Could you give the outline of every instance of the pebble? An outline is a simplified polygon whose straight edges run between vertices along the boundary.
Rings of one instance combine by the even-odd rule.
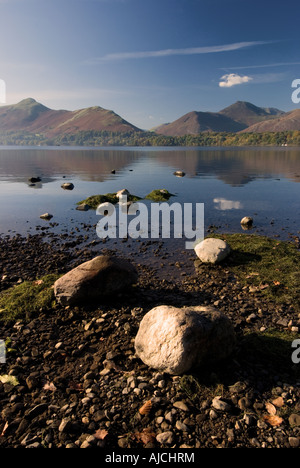
[[[169,431],[167,431],[157,435],[156,438],[157,442],[158,442],[163,445],[172,445],[174,442],[174,436],[173,432]]]
[[[234,296],[229,297],[227,282],[230,275],[223,270],[212,269],[200,277],[185,278],[186,286],[181,283],[174,300],[174,279],[159,281],[152,271],[140,264],[143,277],[137,289],[115,297],[113,307],[108,302],[89,308],[56,309],[54,314],[39,313],[27,322],[1,325],[1,335],[11,339],[17,352],[10,353],[1,373],[16,377],[20,385],[0,384],[0,435],[0,447],[59,448],[86,448],[107,446],[111,449],[144,447],[138,436],[149,430],[151,435],[149,444],[158,448],[169,447],[209,448],[214,447],[284,447],[299,448],[300,414],[299,410],[300,382],[288,375],[288,368],[283,372],[237,354],[228,363],[230,385],[226,387],[227,368],[216,366],[209,373],[192,376],[172,376],[147,368],[135,357],[133,344],[136,330],[144,313],[154,305],[164,301],[184,305],[191,296],[209,304],[218,301],[218,306],[231,317],[239,330],[259,331],[262,327],[268,329],[284,316],[289,327],[299,327],[300,320],[287,304],[273,311],[269,318],[267,304],[261,296],[251,295],[237,283],[229,283]],[[30,241],[40,262],[33,262],[30,274],[28,259],[17,241],[12,262],[4,264],[1,274],[12,277],[10,268],[15,271],[16,282],[22,270],[22,279],[27,280],[26,273],[35,279],[50,269],[63,271],[71,260],[78,263],[94,254],[90,248],[61,249],[56,254],[39,238]],[[274,428],[263,420],[266,411],[265,402],[273,403],[279,416],[283,417],[283,424]],[[149,399],[153,406],[148,414],[140,415],[138,409]],[[214,383],[222,384],[222,397],[212,397]],[[102,441],[94,437],[97,430],[108,432]],[[7,250],[0,237],[0,257]],[[277,406],[272,402],[281,396],[284,406]],[[257,311],[254,318],[248,321],[252,311]],[[47,381],[48,389],[43,388]]]
[[[223,400],[222,399],[220,396],[218,396],[214,398],[212,402],[212,407],[217,410],[225,412],[227,412],[231,411],[232,407],[230,404]]]
[[[174,407],[186,412],[190,410],[189,409],[187,405],[182,401],[177,401],[173,403],[173,405]]]

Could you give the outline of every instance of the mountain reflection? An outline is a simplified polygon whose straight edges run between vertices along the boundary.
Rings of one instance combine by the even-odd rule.
[[[102,182],[113,177],[112,170],[116,176],[130,167],[134,168],[141,164],[146,171],[150,163],[162,166],[164,172],[170,167],[170,174],[177,170],[184,171],[188,178],[214,177],[231,186],[242,186],[258,178],[269,178],[284,177],[299,183],[300,166],[299,149],[285,148],[207,148],[196,149],[176,148],[169,149],[163,148],[151,149],[147,148],[127,149],[83,149],[71,148],[67,149],[13,148],[0,149],[0,180],[5,180],[28,183],[28,178],[32,176],[41,176],[43,184],[52,182],[56,177],[77,178],[84,181]]]

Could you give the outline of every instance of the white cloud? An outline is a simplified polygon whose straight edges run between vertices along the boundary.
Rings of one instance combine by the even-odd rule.
[[[240,42],[236,43],[213,46],[198,47],[178,49],[165,49],[153,51],[129,52],[125,52],[108,54],[104,56],[100,57],[92,58],[85,61],[85,64],[93,65],[104,62],[120,60],[133,59],[155,58],[179,55],[187,55],[204,54],[233,51],[240,49],[257,45],[266,44],[270,42],[264,41],[253,41],[251,42]]]
[[[219,86],[222,87],[230,87],[241,84],[246,83],[253,80],[251,79],[254,79],[248,76],[241,76],[233,73],[231,74],[227,74],[222,76],[221,79],[222,81],[219,82]]]

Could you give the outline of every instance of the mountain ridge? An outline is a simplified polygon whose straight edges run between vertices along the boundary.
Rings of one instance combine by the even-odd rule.
[[[193,111],[170,123],[159,126],[154,131],[159,134],[169,136],[182,136],[186,134],[196,134],[202,132],[223,132],[236,133],[246,131],[249,126],[268,120],[272,121],[276,119],[285,116],[285,112],[275,108],[267,108],[259,107],[245,101],[237,101],[237,102],[215,113],[207,112],[198,113]],[[198,117],[198,127],[194,124],[187,129],[187,121],[194,121],[193,116],[196,113]]]
[[[169,123],[164,124],[148,131],[143,130],[127,121],[113,111],[105,109],[99,106],[93,106],[72,111],[63,109],[57,110],[50,109],[32,98],[26,98],[16,104],[3,106],[0,107],[0,133],[11,132],[25,132],[35,135],[41,134],[47,138],[54,138],[66,135],[75,135],[81,132],[87,132],[91,131],[100,132],[104,131],[123,134],[138,134],[142,132],[149,132],[165,136],[175,136],[194,135],[213,132],[218,133],[222,132],[229,133],[247,133],[276,132],[294,130],[300,130],[300,108],[287,112],[274,108],[259,107],[246,101],[238,101],[218,112],[200,111],[192,111]]]
[[[42,133],[48,137],[53,137],[61,134],[76,133],[80,131],[87,131],[91,130],[100,131],[108,131],[125,133],[130,132],[137,132],[142,131],[128,122],[114,112],[98,106],[89,107],[73,111],[65,110],[52,110],[34,100],[33,98],[27,98],[14,105],[0,107],[0,131],[12,131],[21,130],[34,133]]]

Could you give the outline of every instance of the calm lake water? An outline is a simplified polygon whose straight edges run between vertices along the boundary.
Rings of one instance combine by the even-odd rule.
[[[205,203],[205,234],[212,224],[217,227],[217,232],[243,232],[240,223],[241,217],[250,216],[255,220],[251,232],[286,239],[293,235],[299,235],[300,221],[300,149],[296,148],[114,148],[107,148],[21,147],[1,147],[0,152],[0,235],[35,233],[46,227],[49,232],[69,232],[82,223],[95,224],[100,220],[95,211],[79,212],[76,208],[76,203],[92,195],[113,192],[126,188],[130,193],[143,197],[154,189],[166,189],[175,195],[169,202],[190,203]],[[40,220],[40,215],[46,212],[53,214],[52,222]],[[41,182],[33,186],[27,180],[33,176],[41,176]],[[60,186],[66,182],[72,182],[75,190],[65,191]],[[174,171],[185,171],[185,177],[174,177]],[[90,238],[97,238],[96,233],[91,231]]]

